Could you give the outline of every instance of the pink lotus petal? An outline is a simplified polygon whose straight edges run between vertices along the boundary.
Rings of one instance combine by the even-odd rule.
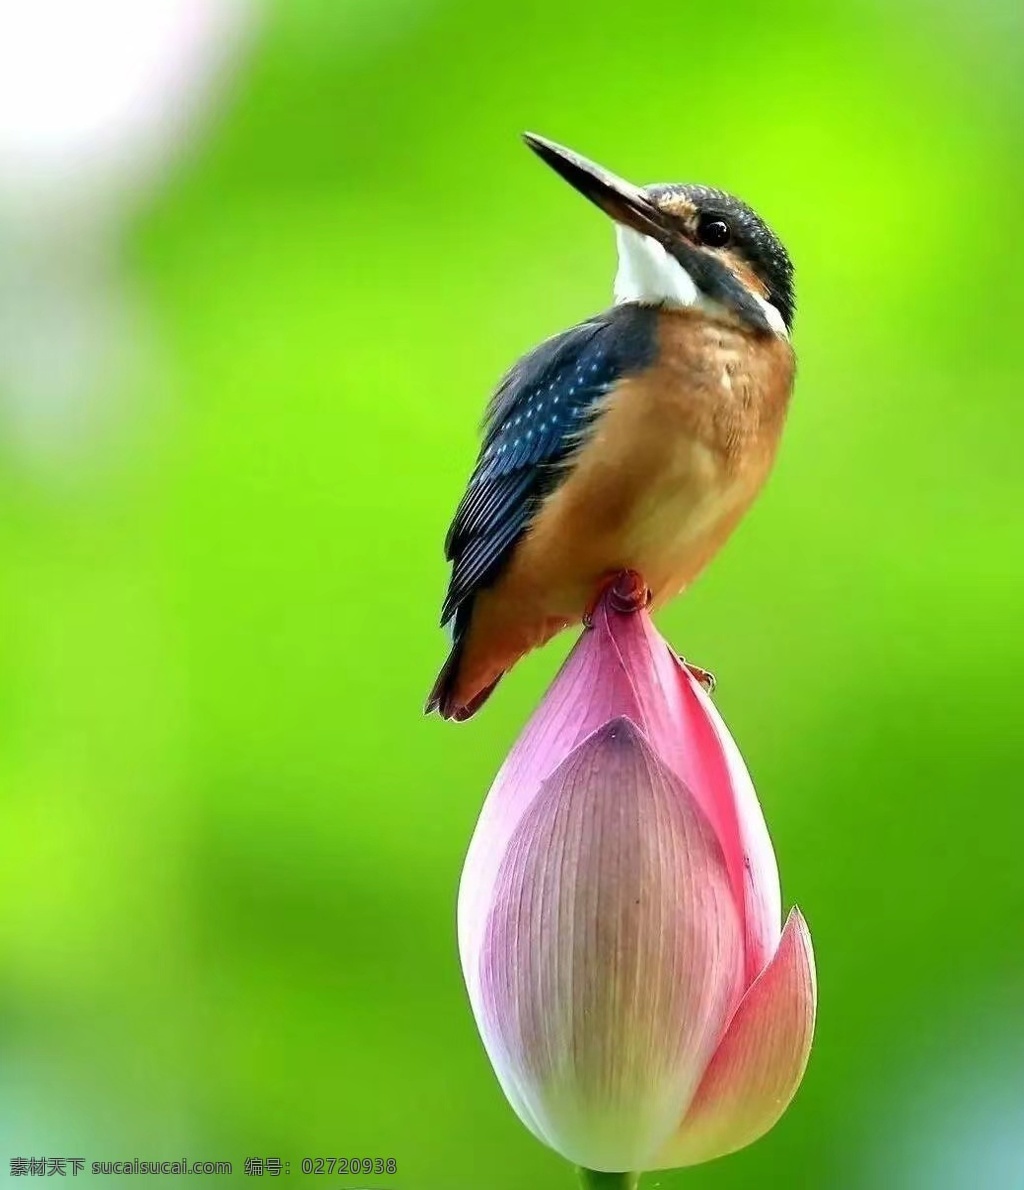
[[[734,741],[708,695],[662,638],[647,614],[622,615],[603,604],[598,612],[620,653],[624,670],[635,675],[644,713],[643,723],[653,747],[693,792],[722,845],[734,893],[743,913],[747,957],[746,979],[752,981],[777,948],[781,929],[781,894],[777,865],[765,822],[748,772]],[[648,673],[653,678],[642,683]]]
[[[686,783],[708,793],[703,805],[717,830],[724,849],[735,889],[738,882],[745,926],[746,976],[748,983],[759,974],[779,946],[782,918],[781,890],[777,862],[753,783],[737,746],[708,694],[681,663],[676,663],[686,689],[682,699],[683,713],[677,722],[676,752],[666,757]]]
[[[608,632],[605,619],[599,616],[593,628],[583,633],[540,705],[519,737],[497,775],[483,807],[467,855],[460,887],[458,911],[460,949],[464,954],[479,947],[496,874],[512,834],[538,794],[543,780],[592,732],[617,716],[625,716],[643,727],[645,718],[630,676],[626,673]],[[471,995],[473,977],[466,973]]]
[[[679,1130],[647,1168],[671,1168],[703,1162],[739,1149],[758,1139],[778,1121],[796,1092],[806,1067],[813,1036],[816,1006],[816,979],[810,935],[801,913],[794,907],[785,926],[777,953],[743,998],[718,1047]]]
[[[462,948],[467,984],[483,1040],[506,1095],[523,1121],[538,1137],[575,1162],[597,1170],[637,1169],[666,1142],[686,1108],[740,994],[744,959],[742,932],[721,850],[695,799],[627,718],[613,718],[584,740],[539,788],[512,831],[505,854],[487,883],[489,912],[480,950]],[[592,672],[596,651],[579,651],[574,662],[579,673]],[[601,686],[589,685],[589,699],[579,700],[584,711]],[[477,895],[464,880],[463,898]],[[535,754],[515,763],[536,763]]]
[[[466,862],[464,879],[475,891],[471,901],[460,894],[459,930],[462,949],[478,946],[489,896],[488,888],[514,829],[539,791],[541,782],[580,741],[612,718],[623,715],[637,724],[655,751],[691,791],[707,817],[721,845],[733,893],[744,922],[747,983],[753,980],[776,949],[781,927],[781,895],[775,857],[756,795],[741,756],[711,701],[661,637],[646,611],[616,612],[606,597],[595,611],[592,628],[582,636],[501,769],[484,806]]]

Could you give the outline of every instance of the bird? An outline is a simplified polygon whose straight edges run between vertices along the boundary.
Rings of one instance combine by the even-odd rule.
[[[641,576],[652,611],[684,591],[723,545],[764,484],[774,461],[790,404],[796,365],[790,338],[795,310],[793,264],[782,242],[753,208],[725,191],[699,184],[675,183],[636,186],[567,148],[534,133],[523,133],[524,141],[545,163],[613,220],[618,258],[611,307],[549,338],[514,364],[500,381],[485,411],[479,455],[445,539],[445,555],[452,568],[440,620],[451,632],[451,650],[427,699],[425,711],[460,722],[476,713],[514,662],[574,623],[584,622],[607,586],[625,571]]]

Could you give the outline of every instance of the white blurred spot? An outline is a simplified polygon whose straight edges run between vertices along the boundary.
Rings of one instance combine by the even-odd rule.
[[[127,299],[119,262],[122,229],[187,140],[196,118],[210,105],[213,86],[242,44],[256,8],[245,0],[0,0],[0,430],[7,445],[35,462],[54,454],[63,457],[117,410],[110,407],[110,396],[124,388],[125,367],[143,352],[145,313]]]
[[[27,197],[76,204],[86,198],[78,188],[133,181],[160,160],[205,95],[205,90],[237,39],[250,6],[239,0],[33,0],[0,0],[0,203],[20,203]]]

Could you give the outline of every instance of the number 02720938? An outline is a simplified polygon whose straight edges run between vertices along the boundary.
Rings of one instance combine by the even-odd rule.
[[[301,1165],[302,1173],[308,1175],[353,1175],[384,1174],[391,1175],[397,1173],[397,1160],[393,1157],[307,1157],[302,1159]]]

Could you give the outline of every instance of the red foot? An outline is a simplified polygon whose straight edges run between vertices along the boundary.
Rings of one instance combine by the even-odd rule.
[[[633,613],[649,606],[652,598],[652,593],[641,575],[636,570],[624,569],[609,574],[602,580],[595,596],[586,609],[583,619],[584,625],[589,628],[592,624],[594,614],[597,608],[606,597],[613,610],[623,614]]]

